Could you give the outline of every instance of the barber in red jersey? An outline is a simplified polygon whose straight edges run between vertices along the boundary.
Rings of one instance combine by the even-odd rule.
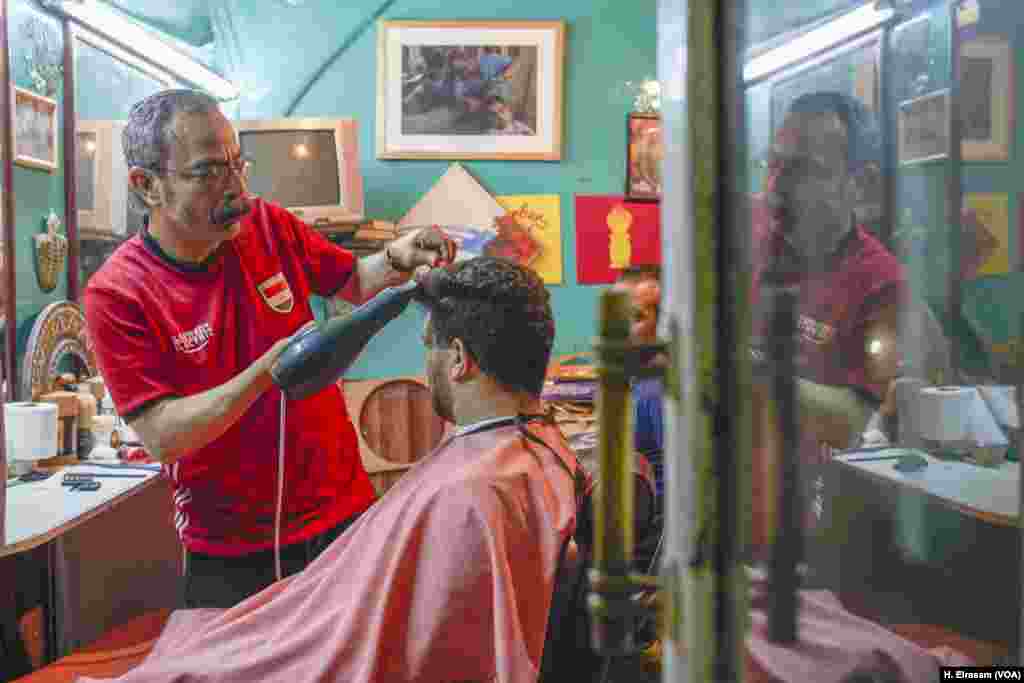
[[[771,286],[797,286],[797,398],[800,410],[801,462],[805,467],[821,461],[826,448],[846,448],[854,444],[898,371],[900,316],[907,314],[907,287],[901,263],[868,231],[857,223],[854,209],[878,188],[881,151],[879,133],[870,112],[851,97],[830,91],[805,95],[793,102],[772,147],[765,195],[754,206],[754,271],[752,301],[755,312],[755,342],[764,340],[766,315],[772,307]],[[755,464],[766,468],[755,474],[754,509],[767,510],[760,485],[771,470],[766,452],[779,446],[763,405],[769,385],[758,381],[755,385]],[[754,519],[754,545],[767,541],[766,518]],[[765,350],[754,343],[755,372],[765,361]],[[812,492],[808,520],[811,524],[821,509]]]
[[[89,332],[101,371],[118,410],[165,469],[173,483],[176,528],[187,551],[186,604],[191,607],[229,607],[270,585],[276,578],[273,553],[280,428],[280,392],[273,388],[269,369],[292,335],[313,319],[309,295],[333,296],[344,290],[346,298],[359,303],[386,286],[404,281],[415,267],[451,261],[455,244],[440,231],[432,228],[401,237],[384,252],[357,260],[278,206],[246,196],[245,171],[236,132],[212,98],[196,91],[178,90],[157,93],[133,106],[123,137],[132,194],[149,212],[147,227],[120,246],[91,279],[83,296]],[[280,535],[283,575],[301,570],[375,500],[374,491],[360,460],[356,435],[339,388],[335,384],[306,399],[287,402],[283,505]]]

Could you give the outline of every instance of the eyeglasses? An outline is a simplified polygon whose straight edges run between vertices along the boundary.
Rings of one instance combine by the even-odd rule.
[[[222,182],[228,178],[231,172],[243,179],[247,178],[252,163],[249,159],[241,157],[228,161],[213,161],[203,162],[189,169],[178,169],[170,167],[159,169],[166,173],[175,172],[185,178],[207,182],[217,181]]]

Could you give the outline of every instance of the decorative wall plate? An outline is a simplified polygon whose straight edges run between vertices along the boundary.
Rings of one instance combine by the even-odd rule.
[[[77,359],[76,374],[91,377],[98,373],[91,346],[87,339],[85,318],[79,306],[67,299],[49,304],[40,314],[34,323],[27,344],[22,367],[20,399],[36,401],[41,395],[51,391],[62,361],[69,357]]]
[[[378,380],[342,380],[342,386],[348,412],[356,429],[363,464],[380,495],[405,471],[439,444],[448,425],[434,412],[430,392],[422,376],[401,376]]]

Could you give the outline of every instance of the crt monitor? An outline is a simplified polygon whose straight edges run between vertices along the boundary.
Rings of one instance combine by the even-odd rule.
[[[249,191],[288,209],[310,225],[324,227],[332,225],[358,223],[364,219],[362,180],[359,165],[357,122],[352,119],[312,118],[281,118],[258,120],[244,120],[236,123],[242,153],[250,162]]]
[[[138,210],[128,201],[127,168],[123,153],[121,134],[125,125],[125,121],[113,120],[78,120],[77,125],[76,197],[78,213],[78,227],[83,237],[98,236],[128,237],[136,232],[142,227],[144,213]]]

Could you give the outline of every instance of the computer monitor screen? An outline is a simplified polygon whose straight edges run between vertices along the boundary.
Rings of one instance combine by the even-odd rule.
[[[249,174],[249,191],[289,210],[311,225],[318,226],[359,222],[363,220],[362,180],[359,165],[357,125],[353,119],[307,118],[272,119],[240,121],[236,124],[242,153],[251,163]]]
[[[250,191],[283,206],[315,206],[341,204],[341,197],[338,170],[338,159],[333,130],[284,130],[280,131],[249,131],[240,135],[241,153],[251,161]]]

